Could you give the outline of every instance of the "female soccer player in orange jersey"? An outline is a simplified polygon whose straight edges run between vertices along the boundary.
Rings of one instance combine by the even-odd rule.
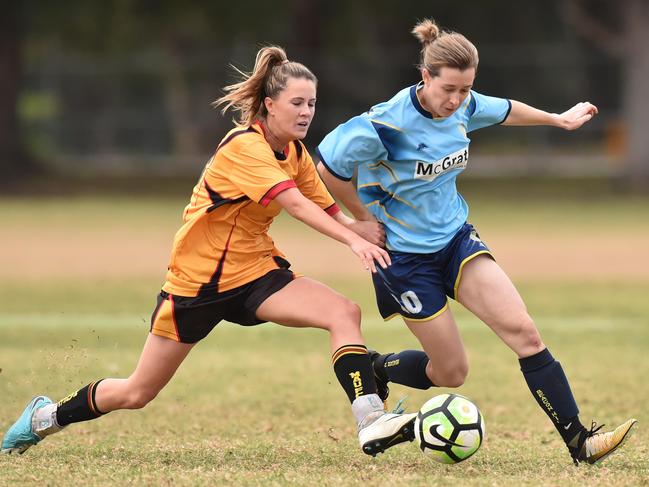
[[[375,272],[377,264],[384,268],[391,264],[387,252],[362,238],[353,230],[367,224],[349,219],[340,211],[317,174],[312,159],[300,140],[305,137],[315,112],[317,78],[303,64],[289,61],[281,47],[265,47],[258,52],[253,72],[238,83],[225,88],[226,94],[214,103],[238,112],[238,123],[223,139],[203,171],[183,216],[184,223],[175,237],[166,280],[151,319],[151,328],[138,364],[133,373],[126,379],[107,378],[95,381],[57,403],[44,396],[35,396],[3,438],[2,451],[20,453],[69,424],[94,419],[113,410],[142,408],[153,399],[168,382],[195,344],[206,336],[223,319],[247,326],[269,321],[292,327],[315,327],[329,331],[334,372],[352,404],[352,411],[357,421],[360,445],[365,453],[374,455],[393,445],[413,438],[414,414],[386,414],[377,392],[372,365],[360,331],[360,312],[358,306],[321,283],[292,273],[288,262],[268,234],[268,228],[282,209],[323,234],[349,246],[366,268]]]

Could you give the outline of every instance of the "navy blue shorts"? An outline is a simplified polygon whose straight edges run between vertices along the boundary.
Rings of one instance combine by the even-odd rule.
[[[448,306],[447,296],[455,299],[463,267],[468,261],[481,254],[491,255],[489,249],[480,239],[472,224],[465,223],[448,244],[440,251],[428,254],[421,254],[390,251],[392,265],[385,270],[377,266],[377,273],[372,275],[379,311],[385,321],[399,314],[408,320],[421,321],[430,320],[443,312]]]

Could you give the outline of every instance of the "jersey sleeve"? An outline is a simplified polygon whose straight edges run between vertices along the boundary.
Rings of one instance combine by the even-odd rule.
[[[287,172],[282,169],[267,144],[256,140],[246,140],[242,136],[226,146],[222,156],[229,161],[226,177],[242,194],[263,206],[267,206],[277,194],[290,187],[296,187],[296,183]]]
[[[387,157],[387,152],[371,122],[367,117],[357,116],[340,125],[326,136],[316,149],[321,161],[334,176],[346,181],[351,180],[356,166],[365,162],[372,161]]]
[[[330,194],[315,168],[314,163],[309,153],[303,147],[303,154],[299,162],[298,173],[295,179],[298,188],[303,195],[315,203],[332,216],[336,214],[340,209],[336,204],[334,199]]]
[[[483,95],[471,90],[471,99],[469,107],[470,116],[467,128],[468,132],[496,124],[503,123],[511,110],[511,100]]]

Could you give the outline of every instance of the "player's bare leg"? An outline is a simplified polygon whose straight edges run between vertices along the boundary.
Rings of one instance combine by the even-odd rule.
[[[56,403],[45,396],[36,396],[27,406],[21,416],[7,432],[2,443],[2,453],[17,453],[21,454],[47,436],[59,431],[68,424],[93,419],[116,409],[136,409],[141,408],[151,401],[168,382],[194,345],[176,342],[172,340],[149,334],[135,370],[128,379],[106,379],[94,382]]]
[[[468,262],[463,269],[456,300],[464,306],[490,327],[520,358],[528,357],[537,353],[546,348],[541,338],[534,322],[527,312],[526,306],[517,290],[507,275],[493,259],[485,255],[480,255]]]
[[[283,288],[270,296],[258,307],[256,314],[260,320],[269,321],[285,326],[299,328],[306,328],[311,327],[327,330],[330,334],[330,347],[332,353],[343,345],[352,343],[363,344],[364,340],[360,328],[361,312],[359,306],[322,283],[306,277],[301,277],[295,279]]]
[[[371,356],[376,377],[379,395],[385,402],[389,393],[388,383],[392,382],[419,389],[427,389],[434,386],[447,387],[458,387],[463,384],[468,372],[468,361],[460,334],[451,311],[447,307],[433,319],[422,321],[417,321],[404,318],[406,325],[419,341],[424,351],[418,350],[405,350],[395,353],[390,352],[381,354],[371,350]]]
[[[484,322],[518,355],[521,369],[532,394],[541,408],[548,416],[564,440],[575,463],[597,463],[615,451],[627,437],[637,420],[630,419],[610,432],[598,433],[594,425],[588,431],[580,422],[578,416],[579,412],[567,379],[560,364],[552,356],[545,346],[535,325],[528,313],[522,299],[510,279],[495,261],[485,256],[478,256],[464,266],[457,299]]]
[[[414,420],[417,414],[398,414],[384,413],[383,403],[376,393],[376,386],[371,364],[360,329],[360,310],[356,304],[321,283],[308,278],[298,278],[265,300],[258,308],[256,314],[260,320],[271,321],[282,325],[301,328],[314,327],[329,331],[334,370],[352,405],[352,411],[357,421],[359,442],[364,452],[373,456],[397,444],[414,439]]]
[[[135,370],[127,379],[105,379],[99,383],[95,392],[95,401],[99,410],[104,413],[119,409],[137,409],[142,408],[157,396],[171,379],[194,345],[179,342],[149,333]]]
[[[431,320],[425,321],[415,321],[404,319],[405,323],[421,344],[424,351],[428,357],[428,363],[426,369],[426,374],[432,383],[439,387],[458,387],[462,385],[467,376],[469,367],[466,352],[456,323],[451,310],[447,308],[441,314]]]

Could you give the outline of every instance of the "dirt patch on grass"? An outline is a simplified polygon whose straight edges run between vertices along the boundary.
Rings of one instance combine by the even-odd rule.
[[[175,228],[150,228],[133,226],[87,230],[56,228],[42,229],[21,226],[20,231],[10,231],[3,236],[0,246],[0,267],[4,279],[100,278],[126,278],[130,276],[164,276]],[[519,231],[514,234],[492,232],[488,244],[502,267],[515,279],[544,279],[563,278],[576,279],[623,278],[649,279],[649,233],[634,234],[632,239],[627,236],[608,236],[572,234],[539,236]],[[343,245],[320,236],[309,230],[300,233],[298,239],[290,229],[281,228],[273,233],[278,246],[287,254],[297,272],[315,277],[362,277],[364,271],[352,252]]]

